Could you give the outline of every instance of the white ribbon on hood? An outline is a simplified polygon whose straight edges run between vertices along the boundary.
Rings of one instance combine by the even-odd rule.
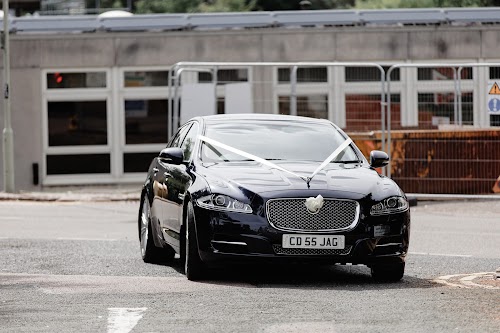
[[[348,138],[330,155],[326,158],[316,170],[308,177],[303,176],[281,167],[269,161],[254,155],[222,143],[216,140],[200,135],[199,140],[209,144],[234,153],[257,162],[275,169],[277,169],[295,176],[300,178],[305,181],[308,185],[314,176],[324,168],[334,159],[348,146],[352,143],[352,139]]]

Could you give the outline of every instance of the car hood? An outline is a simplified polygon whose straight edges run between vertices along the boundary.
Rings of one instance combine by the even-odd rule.
[[[304,180],[292,174],[251,161],[214,164],[203,164],[201,175],[207,180],[212,192],[227,192],[227,190],[244,190],[259,194],[277,192],[281,193],[285,192],[294,193],[303,193],[307,195],[325,193],[340,192],[358,194],[354,197],[363,197],[370,195],[377,197],[385,197],[389,195],[403,194],[391,179],[382,176],[365,164],[346,164],[332,163],[318,173],[312,180],[309,188]],[[277,161],[275,164],[298,175],[308,177],[315,171],[320,163],[288,162]]]

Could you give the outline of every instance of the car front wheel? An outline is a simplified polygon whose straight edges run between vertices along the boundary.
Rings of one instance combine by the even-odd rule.
[[[371,273],[374,280],[378,282],[396,282],[402,279],[404,274],[405,267],[405,263],[383,264],[376,264],[371,267]]]

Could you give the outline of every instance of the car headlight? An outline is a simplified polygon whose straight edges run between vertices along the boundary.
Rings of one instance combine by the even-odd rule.
[[[202,197],[196,200],[197,205],[204,208],[215,210],[228,211],[244,213],[252,213],[252,208],[248,205],[228,196],[219,194],[213,194],[206,196]]]
[[[370,212],[371,215],[381,215],[397,213],[406,211],[408,208],[408,201],[403,197],[390,197],[385,199],[378,203],[372,206]]]

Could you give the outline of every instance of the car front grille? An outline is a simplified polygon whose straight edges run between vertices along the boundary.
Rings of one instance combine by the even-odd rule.
[[[270,224],[277,229],[287,231],[303,231],[307,232],[336,231],[348,230],[355,227],[359,218],[359,206],[358,202],[352,200],[332,199],[324,199],[324,204],[317,214],[311,214],[307,209],[305,205],[306,198],[291,198],[289,199],[272,199],[267,202],[266,207],[267,218]]]
[[[351,246],[347,246],[343,249],[312,249],[290,248],[284,248],[279,245],[273,245],[274,252],[279,255],[329,255],[333,256],[342,255],[348,255],[353,247]]]

